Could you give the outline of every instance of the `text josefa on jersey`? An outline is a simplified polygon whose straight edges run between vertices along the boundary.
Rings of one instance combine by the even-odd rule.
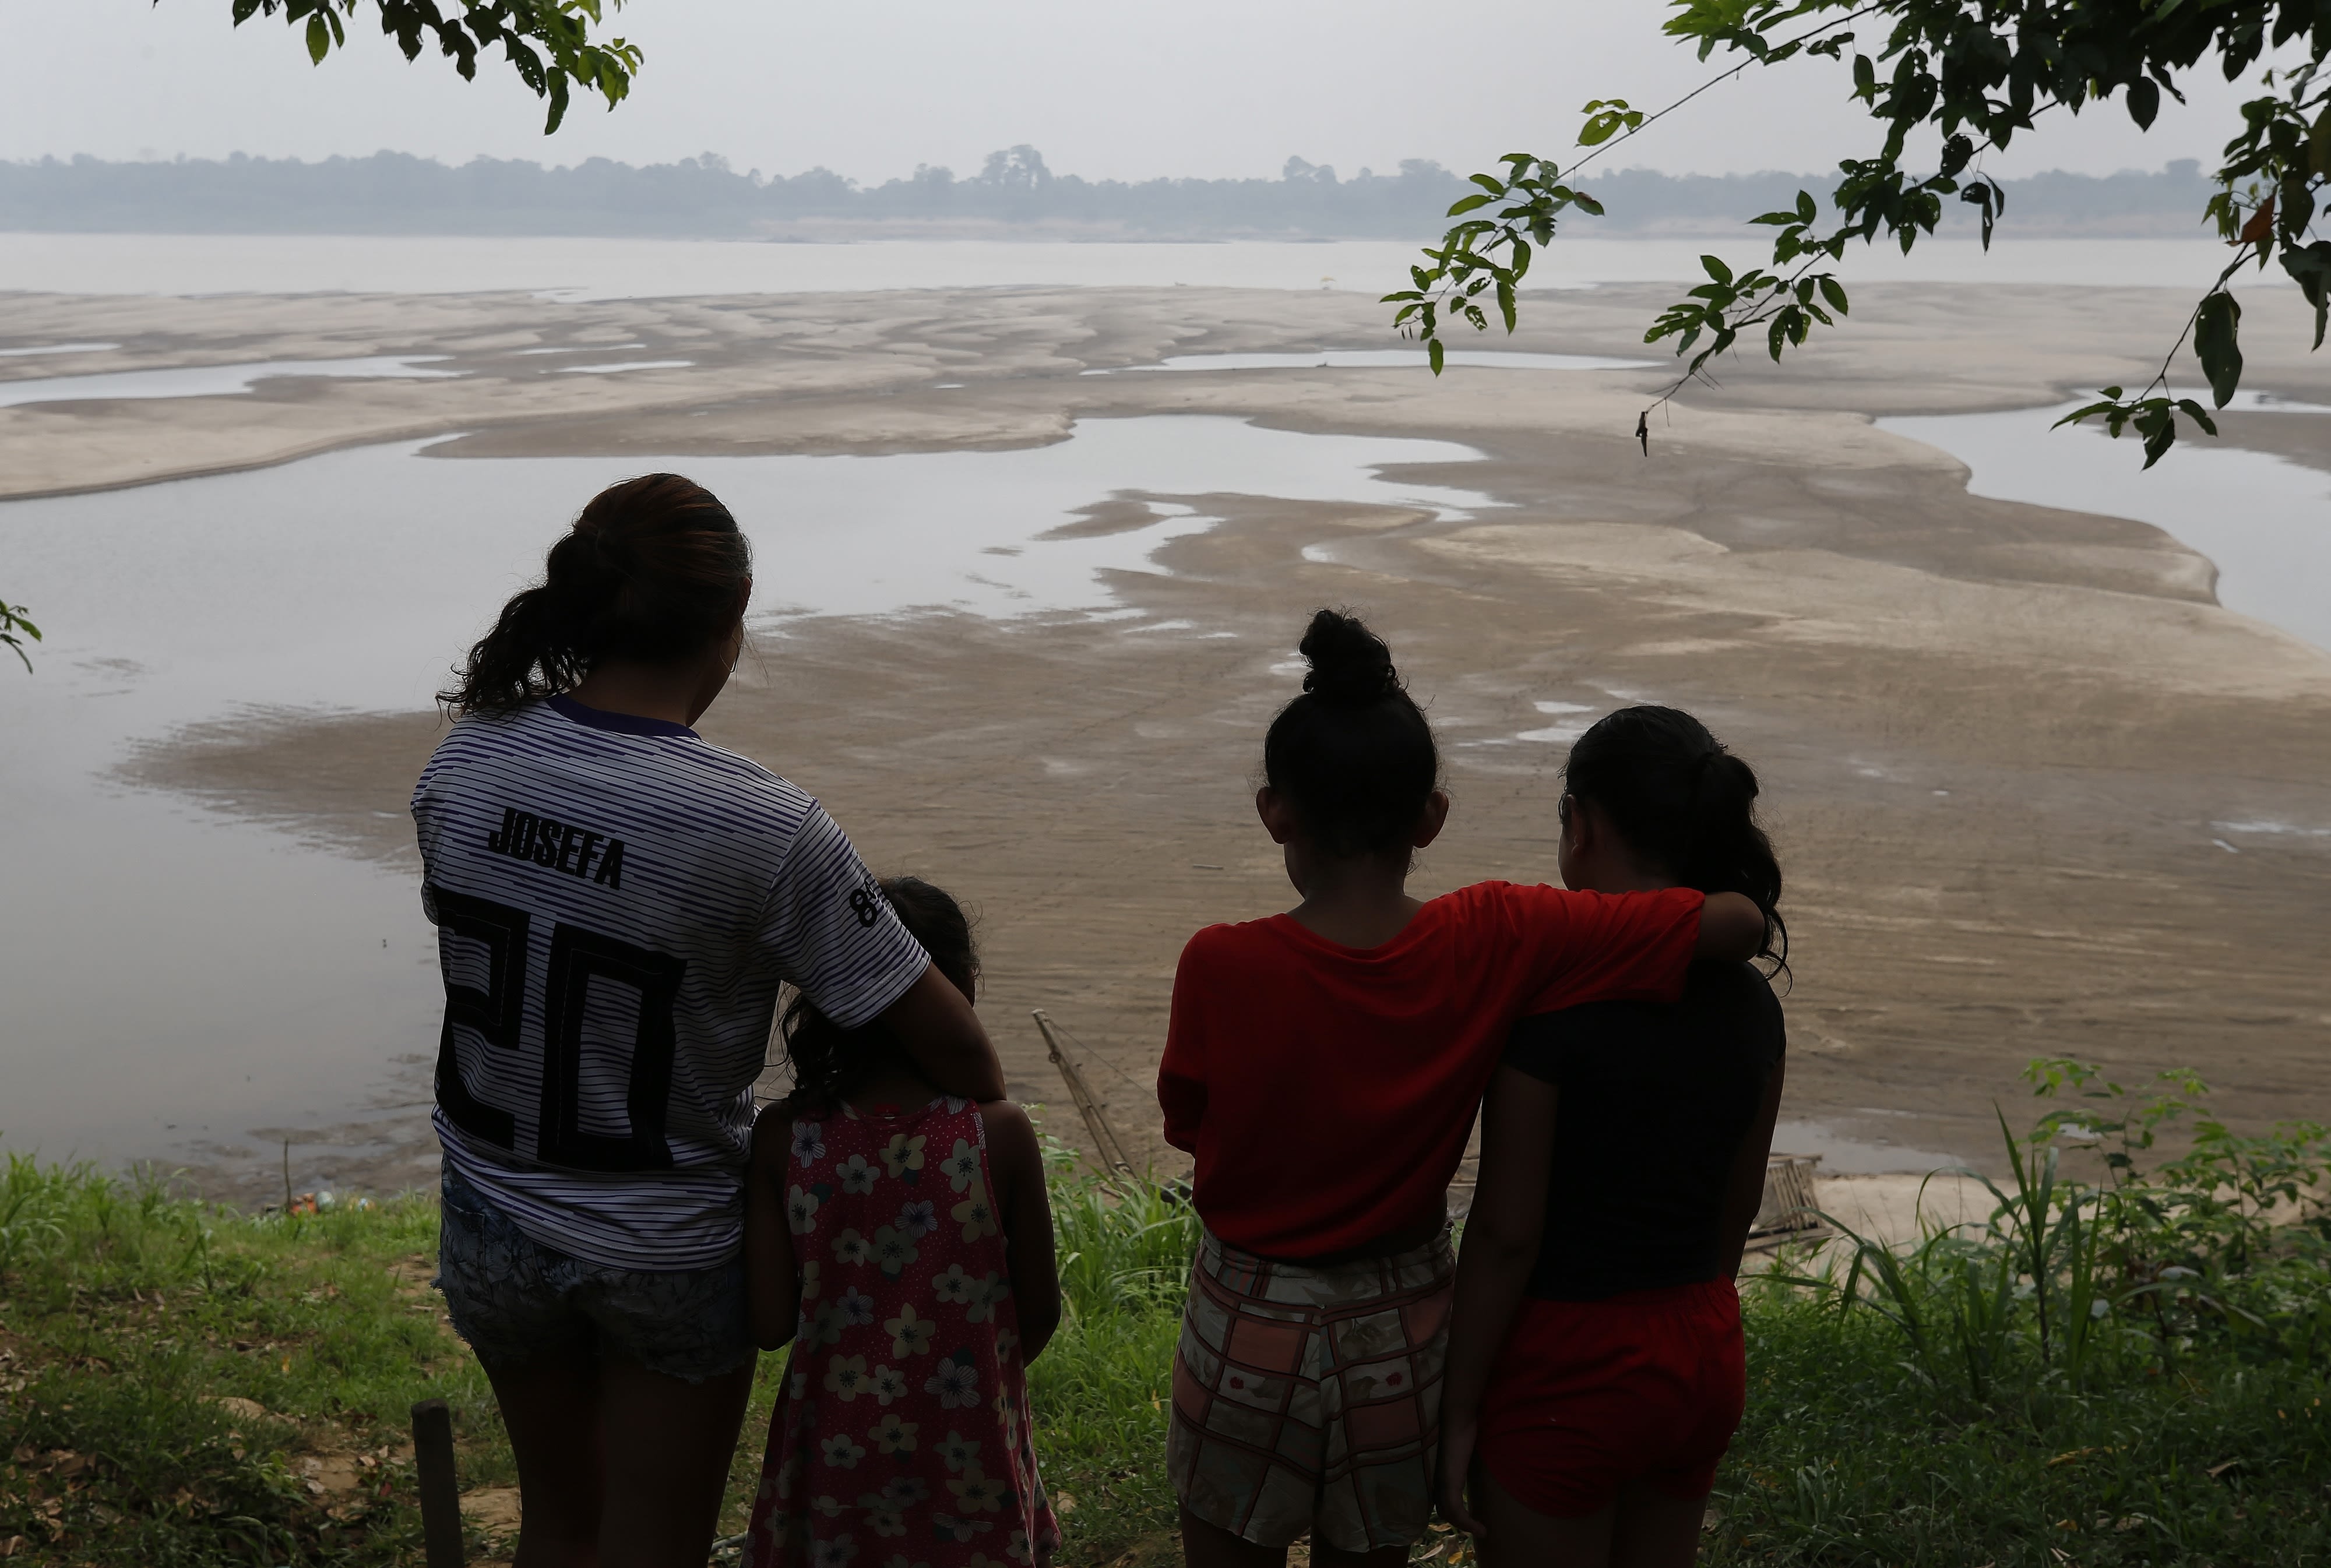
[[[424,907],[437,928],[447,1003],[437,1067],[437,1123],[448,1163],[542,1245],[615,1268],[690,1270],[724,1262],[740,1245],[742,1174],[752,1121],[751,1086],[763,1069],[780,986],[791,982],[844,1028],[871,1021],[914,984],[928,960],[897,920],[846,837],[813,799],[783,779],[672,723],[601,712],[556,697],[506,715],[465,715],[441,743],[415,789],[412,804],[425,869]]]

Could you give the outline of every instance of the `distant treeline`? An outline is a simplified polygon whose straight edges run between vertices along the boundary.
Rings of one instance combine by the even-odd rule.
[[[109,162],[89,157],[0,163],[0,230],[63,232],[394,233],[814,238],[880,231],[1144,238],[1428,238],[1440,231],[1447,206],[1471,186],[1436,162],[1406,159],[1394,173],[1339,178],[1335,169],[1290,157],[1278,179],[1092,180],[1053,173],[1032,147],[994,152],[974,177],[931,166],[879,185],[862,185],[820,167],[790,177],[737,172],[718,154],[639,167],[595,157],[571,168],[481,157],[458,166],[392,152],[311,163],[233,156],[223,161]],[[2033,233],[2180,233],[2193,231],[2211,191],[2196,163],[2184,159],[2162,171],[2098,177],[2057,173],[2006,182],[2008,228]],[[1774,173],[1716,177],[1619,169],[1582,182],[1609,209],[1606,218],[1576,220],[1578,234],[1727,233],[1755,214],[1793,204],[1799,188],[1826,195],[1827,177]]]

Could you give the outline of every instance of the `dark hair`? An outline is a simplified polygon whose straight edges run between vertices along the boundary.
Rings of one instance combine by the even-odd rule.
[[[1594,803],[1638,859],[1679,883],[1709,893],[1727,891],[1745,894],[1765,912],[1766,930],[1762,955],[1774,960],[1775,973],[1786,968],[1787,932],[1777,908],[1784,880],[1769,838],[1756,820],[1757,778],[1748,764],[1727,751],[1697,718],[1677,708],[1637,705],[1615,711],[1597,721],[1575,743],[1563,770],[1568,794]]]
[[[751,572],[749,545],[727,508],[707,489],[678,474],[652,473],[615,484],[595,496],[548,554],[544,581],[516,594],[504,606],[493,629],[471,649],[455,686],[438,696],[463,711],[507,712],[534,699],[573,688],[601,660],[611,657],[660,662],[686,658],[714,643],[737,623],[740,594]]]
[[[1312,618],[1299,647],[1309,664],[1302,692],[1278,713],[1267,734],[1263,756],[1266,782],[1291,803],[1307,836],[1329,853],[1344,858],[1404,851],[1439,780],[1440,761],[1429,723],[1399,679],[1386,644],[1352,613],[1321,608]]]
[[[778,1030],[794,1087],[784,1101],[788,1112],[826,1114],[885,1069],[907,1061],[905,1051],[879,1021],[851,1031],[838,1026],[796,990],[783,1012]],[[975,991],[981,970],[970,923],[957,901],[947,892],[916,877],[886,878],[878,885],[884,898],[942,974],[968,993]]]

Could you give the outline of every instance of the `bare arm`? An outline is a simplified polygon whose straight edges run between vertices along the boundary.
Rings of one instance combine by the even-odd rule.
[[[982,1103],[1004,1099],[1005,1089],[1000,1061],[967,998],[932,965],[879,1019],[903,1045],[925,1080],[947,1093]]]
[[[1723,1212],[1723,1237],[1727,1276],[1738,1277],[1749,1231],[1762,1205],[1772,1142],[1784,1086],[1785,1058],[1776,1058],[1768,1073],[1763,1099],[1755,1120],[1742,1140],[1727,1185]]]
[[[1541,1245],[1557,1102],[1556,1087],[1510,1067],[1500,1067],[1484,1103],[1481,1164],[1476,1202],[1465,1222],[1443,1390],[1441,1508],[1455,1524],[1477,1536],[1487,1533],[1466,1506],[1465,1489],[1478,1433],[1479,1405],[1518,1307]]]
[[[800,1279],[790,1233],[784,1182],[792,1119],[773,1106],[764,1110],[756,1120],[746,1182],[745,1253],[750,1317],[755,1344],[764,1351],[779,1348],[794,1337],[800,1303]]]
[[[1025,1112],[1014,1102],[996,1101],[979,1107],[987,1129],[990,1166],[999,1189],[994,1197],[1004,1236],[1011,1286],[1016,1301],[1023,1364],[1032,1363],[1052,1336],[1062,1316],[1062,1299],[1056,1267],[1053,1230],[1039,1143]]]
[[[1753,900],[1736,892],[1708,894],[1702,911],[1694,959],[1746,962],[1756,956],[1765,944],[1766,927],[1764,913]]]

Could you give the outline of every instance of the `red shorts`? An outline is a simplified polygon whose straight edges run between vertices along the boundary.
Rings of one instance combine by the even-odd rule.
[[[1584,1302],[1526,1299],[1491,1376],[1480,1413],[1479,1458],[1499,1487],[1524,1506],[1555,1517],[1577,1517],[1599,1512],[1636,1481],[1679,1500],[1706,1497],[1746,1407],[1745,1351],[1738,1300],[1732,1280],[1721,1279]]]

